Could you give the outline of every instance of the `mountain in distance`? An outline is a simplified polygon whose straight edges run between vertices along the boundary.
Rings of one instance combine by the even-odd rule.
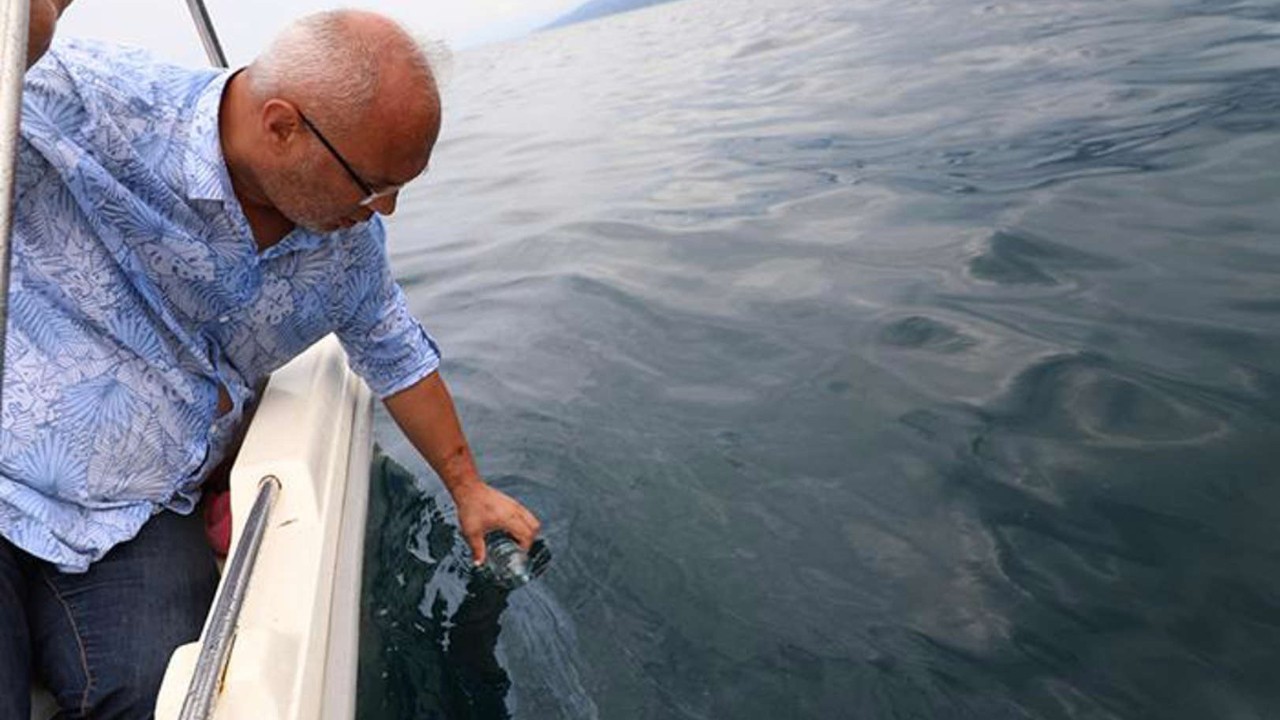
[[[622,13],[653,5],[661,4],[673,0],[590,0],[541,28],[545,30],[565,26],[614,14]]]

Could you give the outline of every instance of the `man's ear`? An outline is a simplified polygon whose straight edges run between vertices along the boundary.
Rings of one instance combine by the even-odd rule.
[[[286,149],[292,145],[304,131],[297,109],[288,102],[274,98],[268,100],[263,104],[261,112],[262,127],[267,141],[273,148]]]

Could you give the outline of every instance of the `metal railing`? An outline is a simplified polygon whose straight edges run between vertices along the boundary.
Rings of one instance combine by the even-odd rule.
[[[249,513],[242,535],[227,566],[220,592],[211,611],[191,682],[184,700],[178,720],[206,720],[212,716],[216,698],[228,661],[239,614],[244,602],[247,586],[266,530],[269,513],[280,491],[281,483],[275,476],[266,476],[260,481],[258,495]]]
[[[26,65],[29,19],[29,0],[3,0],[0,12],[0,116],[0,214],[0,404],[3,400],[4,354],[8,313],[8,294],[10,259],[10,242],[13,214],[13,200],[22,88]]]
[[[211,64],[224,68],[229,66],[224,52],[214,30],[211,19],[205,6],[203,0],[187,0],[187,4],[197,28],[201,40]]]
[[[270,510],[279,494],[281,485],[277,477],[267,476],[260,481],[258,494],[247,518],[241,539],[227,565],[220,592],[210,613],[194,672],[178,720],[208,720],[212,715],[229,658],[238,618],[245,599],[245,594],[265,533]],[[226,69],[228,63],[203,0],[186,0],[210,63]]]

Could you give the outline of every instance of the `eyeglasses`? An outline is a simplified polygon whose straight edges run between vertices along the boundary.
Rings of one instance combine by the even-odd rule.
[[[363,207],[367,207],[381,198],[394,194],[401,189],[402,185],[392,185],[381,190],[375,191],[372,186],[361,178],[347,161],[309,119],[298,109],[298,116],[306,126],[337,161],[363,193],[364,197],[358,204]]]

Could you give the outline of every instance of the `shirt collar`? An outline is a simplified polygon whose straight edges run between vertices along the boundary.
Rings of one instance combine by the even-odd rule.
[[[320,235],[301,227],[297,226],[278,243],[261,252],[262,260],[268,260],[288,253],[308,251],[317,247],[328,238],[333,237],[335,233],[330,233],[326,235]],[[335,232],[347,232],[341,230]]]
[[[227,201],[235,198],[221,147],[219,127],[219,112],[223,91],[228,81],[237,71],[227,71],[214,78],[203,90],[195,103],[189,128],[183,164],[183,171],[188,199]]]

